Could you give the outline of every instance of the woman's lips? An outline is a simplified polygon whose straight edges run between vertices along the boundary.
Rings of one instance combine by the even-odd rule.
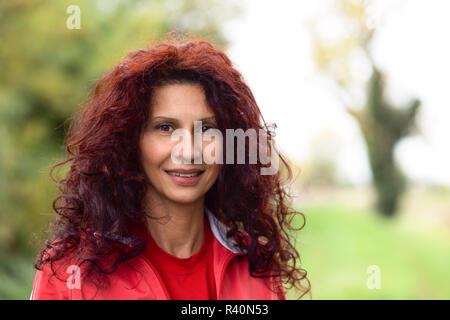
[[[166,170],[166,172],[171,179],[177,184],[185,186],[194,185],[200,180],[201,176],[204,172],[204,171],[197,175],[192,177],[188,177],[176,176],[169,174]]]

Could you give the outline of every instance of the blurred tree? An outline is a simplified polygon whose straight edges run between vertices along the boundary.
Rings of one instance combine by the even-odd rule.
[[[0,122],[0,146],[2,154],[0,161],[0,250],[7,252],[34,252],[34,248],[30,247],[31,233],[39,233],[53,216],[52,201],[56,194],[56,186],[48,175],[48,170],[56,158],[62,158],[64,150],[65,121],[88,97],[88,93],[102,73],[106,72],[129,51],[147,46],[151,40],[163,38],[173,29],[182,38],[186,32],[195,37],[207,40],[224,49],[227,42],[221,31],[221,24],[238,12],[238,8],[215,0],[155,0],[151,1],[101,0],[39,0],[33,1],[17,0],[0,2]],[[66,11],[71,4],[80,7],[81,29],[68,29],[65,22],[72,15]]]
[[[326,22],[333,21],[333,33],[343,30],[341,34],[331,39],[327,39],[323,34],[323,27],[318,20],[309,22],[314,46],[314,59],[318,68],[328,73],[334,81],[339,96],[348,111],[358,122],[367,146],[374,186],[377,194],[376,206],[379,212],[386,216],[393,216],[396,211],[399,199],[406,186],[406,179],[396,163],[394,157],[394,149],[399,140],[413,132],[420,101],[416,99],[407,105],[400,108],[394,108],[387,100],[384,94],[385,85],[382,72],[377,68],[371,54],[370,47],[375,30],[373,18],[368,14],[368,6],[365,0],[336,0],[335,12],[339,13],[338,21],[328,16]],[[361,100],[359,92],[366,91],[365,98]],[[364,70],[369,70],[370,78],[364,77]]]

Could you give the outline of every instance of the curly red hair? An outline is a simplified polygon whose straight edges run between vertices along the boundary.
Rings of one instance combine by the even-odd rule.
[[[87,267],[86,277],[109,274],[115,271],[120,263],[125,263],[145,251],[145,243],[131,234],[129,227],[135,223],[142,224],[146,216],[142,206],[146,188],[145,175],[140,163],[138,143],[141,130],[148,120],[150,97],[155,87],[172,83],[200,83],[203,87],[208,104],[215,113],[219,128],[225,134],[225,129],[264,130],[270,142],[273,134],[264,121],[251,91],[228,57],[208,42],[201,40],[165,40],[144,50],[133,52],[110,72],[99,80],[86,106],[71,123],[67,139],[67,158],[51,167],[50,175],[58,184],[60,193],[52,203],[57,216],[53,226],[53,238],[46,242],[35,262],[35,267],[40,270],[45,263],[52,263],[67,257],[72,251]],[[300,230],[305,224],[305,216],[290,207],[290,196],[282,184],[279,170],[275,175],[260,175],[261,164],[248,164],[248,154],[245,164],[221,164],[218,179],[205,196],[205,204],[228,228],[227,236],[238,240],[239,245],[247,252],[251,275],[255,277],[280,276],[288,288],[296,287],[301,293],[300,298],[310,291],[310,283],[306,276],[307,272],[299,266],[300,255],[291,241],[289,230]],[[54,169],[70,162],[70,168],[64,179],[58,180],[52,177]],[[293,172],[284,158],[278,154],[290,181]],[[292,227],[293,219],[297,214],[304,221],[300,229]],[[243,241],[238,236],[242,231],[249,236],[248,241]],[[128,246],[117,246],[118,242],[133,244]],[[100,240],[95,234],[105,235]],[[104,263],[108,257],[112,263]]]

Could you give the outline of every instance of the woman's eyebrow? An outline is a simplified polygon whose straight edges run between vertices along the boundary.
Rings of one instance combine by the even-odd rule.
[[[178,122],[179,120],[175,118],[166,117],[162,116],[158,116],[153,118],[154,120],[159,119],[170,121]],[[210,116],[212,117],[208,117],[197,120],[198,121],[204,121],[211,120],[215,120],[215,116]]]

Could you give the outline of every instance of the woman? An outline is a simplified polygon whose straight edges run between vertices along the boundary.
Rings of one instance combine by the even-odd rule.
[[[226,55],[205,41],[174,41],[168,40],[147,49],[136,51],[99,81],[89,102],[71,126],[67,143],[68,158],[51,168],[71,163],[66,178],[58,181],[60,193],[52,205],[58,216],[54,224],[54,236],[46,242],[35,263],[37,270],[30,299],[286,299],[282,281],[305,294],[310,289],[305,270],[298,267],[299,255],[289,239],[287,229],[292,229],[288,215],[298,214],[287,205],[287,194],[281,184],[279,171],[273,174],[260,174],[268,162],[252,161],[249,152],[251,138],[245,142],[245,163],[233,162],[235,147],[221,141],[220,134],[225,136],[228,129],[257,130],[271,144],[272,132],[261,124],[261,115],[251,91]],[[185,133],[182,145],[173,135],[177,132]],[[288,165],[280,155],[290,179],[292,175]],[[227,161],[220,161],[220,155],[227,155]],[[308,282],[306,287],[300,286],[301,279]]]

